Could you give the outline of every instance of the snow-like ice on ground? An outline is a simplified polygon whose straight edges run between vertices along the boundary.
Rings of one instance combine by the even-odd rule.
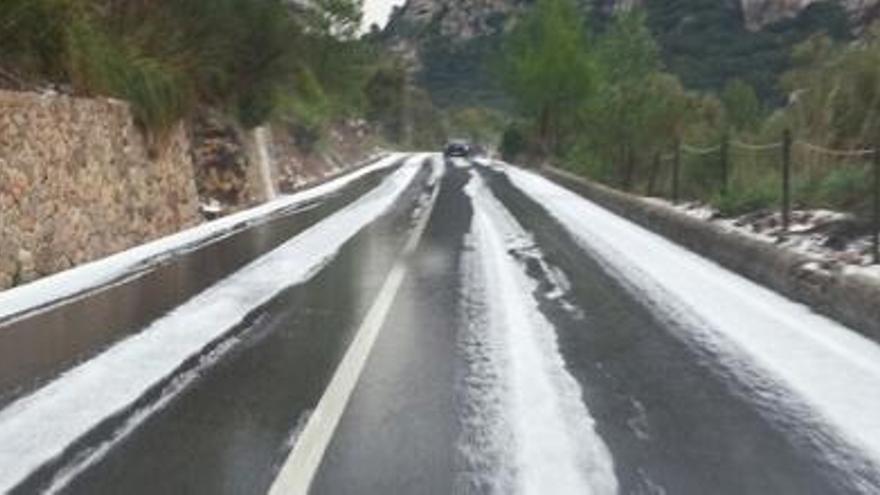
[[[453,168],[464,169],[471,167],[471,161],[465,158],[456,157],[452,157],[449,161],[451,162]]]
[[[237,213],[116,254],[39,280],[27,285],[0,292],[0,321],[35,309],[44,307],[119,279],[126,275],[181,251],[192,249],[214,238],[260,222],[274,214],[312,201],[336,191],[372,172],[392,166],[404,158],[404,154],[392,154],[354,172],[301,192],[280,198],[251,209]]]
[[[306,281],[331,260],[337,251],[359,231],[391,208],[415,177],[426,155],[416,155],[368,194],[198,295],[138,333],[115,345],[96,357],[72,369],[44,387],[6,407],[0,413],[0,494],[12,489],[36,469],[60,455],[79,438],[95,428],[104,420],[129,408],[145,393],[166,379],[186,360],[197,355],[243,320],[245,316],[286,288]]]
[[[851,214],[825,209],[796,209],[791,212],[791,221],[788,230],[783,229],[781,212],[765,210],[730,218],[722,217],[717,209],[709,205],[696,202],[682,203],[675,205],[666,200],[658,198],[643,198],[644,200],[674,208],[692,217],[712,223],[723,228],[781,248],[809,255],[818,261],[822,269],[829,270],[854,268],[854,272],[877,276],[871,249],[872,237],[866,234],[855,235],[851,233],[843,235],[839,228],[849,224],[849,230],[857,222],[855,217]]]
[[[582,399],[582,390],[566,369],[552,324],[540,313],[533,295],[537,283],[527,277],[524,266],[513,257],[511,250],[534,243],[512,216],[489,191],[475,170],[465,191],[472,199],[474,214],[469,240],[473,247],[467,266],[478,274],[464,274],[482,283],[488,322],[482,332],[487,342],[472,348],[493,354],[490,359],[500,370],[477,370],[487,376],[473,376],[470,380],[498,382],[493,388],[502,387],[501,406],[493,410],[504,419],[470,420],[496,430],[491,435],[503,437],[509,434],[513,438],[481,438],[482,445],[468,446],[468,442],[477,439],[465,439],[464,450],[492,449],[491,455],[510,458],[511,468],[497,467],[496,493],[509,493],[504,485],[514,484],[514,493],[531,494],[613,494],[618,490],[611,453],[594,429],[594,422]],[[479,464],[478,452],[469,452],[469,462]],[[494,414],[490,408],[473,414]],[[480,393],[493,393],[483,389]]]
[[[880,345],[843,326],[742,277],[610,212],[538,175],[514,167],[498,165],[515,186],[540,204],[568,230],[586,250],[656,313],[674,322],[680,338],[707,348],[744,371],[736,379],[750,381],[757,400],[763,400],[765,409],[787,410],[811,425],[819,425],[821,431],[805,431],[803,435],[830,440],[832,449],[839,445],[843,455],[832,455],[829,461],[848,475],[848,482],[868,493],[879,493],[877,465],[880,456]]]

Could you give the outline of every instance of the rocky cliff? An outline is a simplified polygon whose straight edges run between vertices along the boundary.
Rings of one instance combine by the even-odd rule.
[[[822,2],[829,2],[829,0],[739,0],[743,14],[744,20],[749,29],[758,30],[764,27],[785,19],[795,18],[799,14],[812,5]],[[831,0],[831,3],[837,3],[847,12],[854,26],[859,26],[872,21],[877,17],[880,0]]]
[[[441,34],[458,39],[468,39],[495,32],[499,26],[499,22],[508,19],[510,15],[534,2],[534,0],[473,0],[466,2],[458,0],[411,0],[397,11],[389,26],[393,30],[405,25],[418,29],[437,23]],[[845,10],[856,25],[874,20],[880,13],[880,0],[713,0],[717,3],[731,3],[738,7],[747,26],[753,29],[759,29],[785,19],[793,18],[813,4],[822,3],[838,4]],[[580,0],[587,8],[604,15],[638,6],[645,6],[645,0]],[[682,3],[675,0],[655,0],[652,5]]]
[[[503,27],[503,21],[511,14],[530,2],[526,0],[473,0],[466,2],[458,0],[411,0],[398,10],[391,21],[390,29],[408,31],[414,34],[434,24],[438,34],[460,40],[467,40],[496,32]]]
[[[383,35],[385,46],[408,63],[417,82],[429,90],[434,102],[442,106],[465,105],[477,102],[494,105],[499,104],[500,92],[495,89],[491,69],[491,60],[496,53],[502,36],[513,24],[517,15],[532,4],[534,0],[410,0],[393,14]]]

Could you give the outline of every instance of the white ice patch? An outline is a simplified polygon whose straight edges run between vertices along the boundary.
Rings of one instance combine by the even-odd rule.
[[[503,495],[515,493],[515,452],[507,409],[508,389],[504,371],[507,367],[504,338],[490,326],[487,306],[489,298],[483,274],[482,260],[478,259],[477,248],[473,233],[465,236],[465,253],[461,258],[459,270],[462,281],[460,308],[461,313],[457,339],[458,352],[462,359],[463,369],[458,384],[460,433],[457,442],[457,473],[454,493],[482,493],[488,495]]]
[[[744,371],[736,379],[748,381],[757,401],[765,401],[764,407],[799,411],[801,403],[809,405],[811,417],[819,419],[832,439],[847,450],[851,448],[874,463],[880,459],[880,345],[843,326],[742,277],[610,212],[538,175],[513,167],[502,167],[515,186],[541,205],[614,275],[659,314],[678,322],[682,339],[712,350]],[[863,471],[860,459],[830,459],[852,476],[851,481],[871,493],[877,493],[869,472]],[[816,431],[804,431],[805,436],[818,435]]]
[[[301,192],[280,198],[251,209],[191,228],[181,232],[39,280],[23,286],[0,292],[0,320],[46,306],[75,295],[101,286],[143,268],[146,264],[154,263],[179,252],[197,247],[212,239],[244,228],[264,220],[274,214],[309,202],[337,191],[366,175],[381,169],[387,168],[399,162],[406,155],[392,154],[354,172]]]
[[[455,157],[450,160],[453,167],[460,169],[465,169],[471,167],[471,163],[470,160],[463,158]]]
[[[431,159],[431,175],[428,180],[428,184],[431,186],[437,185],[444,175],[446,171],[446,165],[444,160],[441,155],[434,155]]]
[[[348,240],[394,205],[409,184],[414,180],[426,155],[416,155],[368,194],[193,298],[140,332],[122,341],[96,357],[72,369],[44,387],[6,407],[0,414],[0,494],[10,490],[41,466],[59,456],[79,438],[95,428],[105,419],[128,409],[145,393],[167,378],[187,359],[198,354],[240,322],[247,315],[286,288],[306,281],[325,265]]]
[[[511,250],[532,244],[531,239],[484,185],[475,171],[471,178],[466,190],[473,201],[474,215],[470,239],[474,246],[474,264],[483,281],[488,325],[486,332],[497,343],[487,348],[501,354],[493,360],[503,365],[498,380],[504,390],[504,426],[495,434],[506,435],[508,428],[511,435],[513,486],[517,494],[610,494],[618,491],[610,451],[595,431],[594,422],[584,403],[579,385],[567,371],[559,350],[555,330],[540,312],[533,295],[537,283],[527,277],[523,266],[510,254]]]

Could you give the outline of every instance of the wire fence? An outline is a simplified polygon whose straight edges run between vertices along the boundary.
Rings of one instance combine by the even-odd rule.
[[[823,147],[806,141],[793,139],[790,131],[785,131],[779,141],[768,143],[750,143],[725,137],[716,145],[692,145],[678,141],[669,153],[655,155],[647,188],[648,195],[667,195],[675,204],[685,200],[709,201],[738,210],[747,211],[775,204],[780,213],[782,233],[792,232],[793,210],[801,208],[825,208],[852,213],[858,218],[870,219],[873,263],[880,264],[880,148],[842,150]]]

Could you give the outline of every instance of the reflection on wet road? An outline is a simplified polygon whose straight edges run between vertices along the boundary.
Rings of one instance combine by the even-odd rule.
[[[691,307],[682,288],[618,266],[627,251],[614,244],[618,238],[663,243],[603,214],[539,177],[504,166],[418,155],[367,175],[309,206],[241,230],[222,241],[184,253],[112,292],[102,292],[18,322],[21,328],[45,329],[32,342],[0,327],[0,352],[20,360],[0,382],[0,466],[0,492],[266,494],[282,469],[302,460],[292,447],[319,428],[329,428],[314,471],[283,490],[324,494],[450,493],[471,494],[803,494],[880,493],[880,476],[872,431],[858,439],[817,388],[804,388],[795,367],[779,368],[785,350],[766,351]],[[312,415],[395,265],[406,271],[350,396],[344,396],[338,424]],[[880,352],[875,342],[853,340],[849,330],[796,308],[780,306],[779,330],[820,328],[837,344],[827,351],[861,364]],[[718,284],[702,286],[702,297],[747,281],[728,282],[715,266],[700,273]],[[65,412],[64,395],[105,399],[105,405]],[[863,409],[853,422],[870,426],[871,398],[839,394]],[[422,221],[427,225],[413,254],[404,254],[404,245]],[[764,322],[763,306],[751,305],[755,314],[742,314],[743,325]],[[692,262],[672,247],[656,244],[657,255]],[[72,324],[60,346],[51,318]],[[109,315],[84,321],[83,308]],[[791,352],[820,352],[824,341]],[[136,372],[122,372],[108,364],[128,363]],[[607,238],[576,223],[606,228]],[[37,433],[36,426],[45,418],[58,418]],[[47,358],[46,338],[58,348]],[[143,392],[121,390],[136,382]],[[837,365],[828,380],[847,370]],[[861,380],[874,379],[868,366]]]

